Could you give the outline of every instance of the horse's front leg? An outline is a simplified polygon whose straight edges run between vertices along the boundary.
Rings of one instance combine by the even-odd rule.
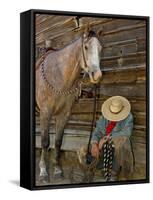
[[[48,172],[47,174],[46,164],[48,160],[47,161],[47,156],[48,148],[50,144],[49,135],[49,124],[50,120],[51,116],[50,118],[50,113],[48,112],[41,112],[40,115],[40,120],[41,136],[41,145],[42,149],[41,154],[41,158],[39,163],[40,171],[40,180],[46,180],[47,177],[48,179]]]
[[[68,111],[67,113],[63,113],[57,116],[56,119],[56,127],[55,142],[55,161],[54,176],[57,177],[57,178],[62,176],[63,174],[62,167],[61,169],[60,162],[60,150],[62,143],[63,136],[64,130],[64,128],[68,120],[70,114]]]

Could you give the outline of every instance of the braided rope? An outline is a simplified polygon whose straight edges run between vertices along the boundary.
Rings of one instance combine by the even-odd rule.
[[[59,95],[65,95],[65,96],[75,93],[77,93],[77,97],[81,96],[82,84],[84,82],[80,81],[78,82],[73,85],[77,85],[78,86],[71,88],[73,89],[67,90],[58,90],[50,83],[49,82],[46,77],[45,74],[44,69],[44,65],[45,55],[43,55],[42,58],[43,60],[41,64],[41,73],[42,77],[46,84],[48,88],[54,92],[54,94]],[[84,63],[86,67],[88,67],[87,64],[85,57],[84,48],[84,40],[82,35],[82,51]],[[88,40],[90,39],[89,37]],[[45,51],[44,54],[46,53]]]
[[[75,93],[79,94],[77,95],[79,96],[81,95],[82,83],[80,80],[77,84],[79,86],[77,87],[73,87],[72,89],[68,90],[58,90],[50,83],[49,82],[46,77],[44,69],[44,56],[43,58],[43,62],[41,64],[41,73],[42,77],[46,84],[49,89],[55,93],[53,94],[60,95],[65,95],[65,96]]]
[[[112,137],[111,137],[107,140],[106,141],[103,146],[103,164],[104,174],[104,178],[107,180],[105,181],[109,181],[111,177],[112,173],[112,168],[114,153],[114,144],[112,140]]]

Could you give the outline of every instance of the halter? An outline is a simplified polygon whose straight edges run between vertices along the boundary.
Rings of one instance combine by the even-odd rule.
[[[82,52],[84,64],[85,68],[89,68],[89,67],[86,60],[85,52],[84,48],[85,50],[84,44],[85,46],[85,43],[89,42],[90,39],[94,37],[97,39],[98,39],[96,36],[96,35],[93,31],[93,33],[90,34],[90,32],[86,39],[86,41],[84,41],[84,36],[82,36]],[[99,41],[100,40],[98,40],[98,41]]]
[[[86,68],[87,67],[88,67],[85,57],[84,46],[84,37],[82,35],[82,50],[83,60]],[[87,40],[88,42],[90,38],[88,38]]]

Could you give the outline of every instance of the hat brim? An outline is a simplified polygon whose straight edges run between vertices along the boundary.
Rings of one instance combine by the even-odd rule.
[[[131,110],[131,106],[129,102],[125,97],[119,96],[115,96],[111,97],[104,102],[102,106],[102,113],[104,117],[105,118],[110,121],[120,121],[125,119],[129,114]],[[117,99],[121,101],[123,105],[123,106],[122,110],[118,113],[117,114],[113,113],[110,111],[110,107],[112,100],[115,100],[113,99]]]

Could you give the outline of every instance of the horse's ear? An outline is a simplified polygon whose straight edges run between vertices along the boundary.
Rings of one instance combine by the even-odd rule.
[[[88,34],[85,30],[83,33],[84,42],[86,39],[87,41],[88,35]]]
[[[85,28],[84,31],[83,35],[85,39],[86,38],[87,38],[89,34],[90,30],[90,26],[89,23],[88,23]]]
[[[85,30],[83,33],[83,37],[86,38],[87,38],[87,32]]]
[[[96,33],[97,37],[100,38],[103,34],[103,30],[98,30]]]

